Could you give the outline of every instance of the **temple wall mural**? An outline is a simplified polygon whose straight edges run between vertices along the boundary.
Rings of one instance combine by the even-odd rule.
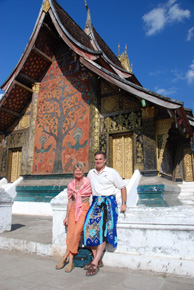
[[[59,53],[47,72],[41,83],[39,94],[36,125],[35,134],[34,156],[33,173],[43,174],[50,173],[63,173],[72,172],[73,165],[78,161],[82,161],[86,165],[85,169],[88,170],[89,122],[89,106],[90,100],[89,89],[88,74],[85,68],[80,66],[74,54],[69,50],[64,53]]]

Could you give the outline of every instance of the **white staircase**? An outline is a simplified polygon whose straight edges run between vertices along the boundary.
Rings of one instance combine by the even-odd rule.
[[[179,195],[179,198],[182,203],[186,205],[194,205],[194,182],[186,182],[182,181],[184,182],[178,186],[181,188],[181,191]]]

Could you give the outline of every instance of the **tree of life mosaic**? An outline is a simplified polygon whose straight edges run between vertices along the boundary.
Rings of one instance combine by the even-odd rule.
[[[42,83],[40,88],[37,115],[34,154],[34,173],[59,173],[72,172],[73,164],[78,161],[85,163],[87,171],[88,158],[89,118],[89,107],[87,83],[87,73],[83,79],[83,74],[79,73],[70,78],[61,75],[56,81],[56,77],[52,80],[47,81]]]

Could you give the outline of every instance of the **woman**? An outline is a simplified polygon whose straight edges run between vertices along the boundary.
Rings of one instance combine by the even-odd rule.
[[[62,260],[56,265],[56,269],[62,269],[65,265],[65,272],[69,273],[73,270],[74,266],[73,261],[73,256],[78,253],[78,249],[79,243],[82,233],[86,214],[90,206],[89,202],[89,198],[92,193],[89,179],[83,176],[84,172],[84,166],[82,162],[78,162],[73,168],[74,180],[68,184],[67,189],[68,198],[67,211],[66,217],[63,221],[64,225],[68,225],[68,228],[66,240],[66,244],[67,246],[65,254]],[[68,264],[66,263],[68,259]]]

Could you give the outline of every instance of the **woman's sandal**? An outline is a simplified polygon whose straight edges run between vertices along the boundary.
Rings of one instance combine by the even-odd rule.
[[[92,276],[96,275],[99,271],[99,265],[95,266],[97,265],[91,264],[90,265],[90,266],[87,271],[86,274],[86,276]]]
[[[56,266],[57,271],[58,270],[64,268],[67,263],[68,263],[67,259],[65,260],[63,259],[60,261],[59,262]]]
[[[65,267],[65,271],[66,273],[70,273],[74,268],[74,264],[72,263],[73,264],[68,263]]]
[[[92,262],[88,264],[87,263],[84,267],[84,270],[88,270]],[[100,260],[98,264],[99,267],[103,267],[104,265],[102,260]]]

